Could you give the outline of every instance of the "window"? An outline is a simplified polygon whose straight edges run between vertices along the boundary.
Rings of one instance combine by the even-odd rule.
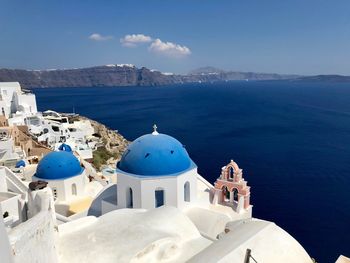
[[[234,175],[234,171],[233,167],[230,167],[229,170],[229,179],[233,179]]]
[[[59,132],[59,127],[55,126],[52,126],[52,130],[55,132]]]
[[[155,192],[155,206],[156,208],[164,205],[164,190],[162,189],[156,189]]]
[[[133,194],[132,187],[131,189],[130,187],[126,189],[126,207],[129,208],[133,208]]]
[[[77,188],[75,183],[73,184],[72,185],[72,195],[77,195]]]
[[[184,201],[186,202],[190,202],[190,183],[187,181],[184,185]]]
[[[230,200],[230,193],[227,187],[225,185],[223,188],[223,197],[225,198],[223,198],[225,202],[229,202]]]
[[[233,189],[233,197],[234,201],[238,202],[238,191],[235,187],[235,189]]]

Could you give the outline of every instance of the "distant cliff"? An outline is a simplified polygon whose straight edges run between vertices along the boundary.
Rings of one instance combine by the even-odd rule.
[[[204,67],[192,71],[187,75],[183,76],[183,81],[186,82],[198,81],[205,82],[223,81],[242,80],[278,80],[295,79],[301,77],[298,75],[279,74],[271,73],[264,73],[248,72],[226,71],[219,69],[211,67]]]
[[[317,75],[315,76],[311,76],[301,77],[294,80],[294,81],[313,82],[350,82],[350,76],[336,75]]]
[[[132,65],[119,64],[115,65],[110,65],[87,68],[75,69],[49,70],[32,70],[10,69],[0,69],[0,82],[13,81],[19,81],[23,87],[31,88],[70,87],[84,87],[113,86],[158,86],[176,84],[202,82],[202,83],[209,82],[240,80],[270,80],[293,79],[299,77],[295,75],[284,75],[264,73],[242,72],[238,72],[218,70],[210,67],[200,69],[193,71],[186,75],[177,75],[151,70],[144,67],[138,68]]]
[[[133,66],[124,65],[120,66],[114,65],[112,66],[102,66],[78,69],[54,70],[38,70],[34,71],[30,70],[4,69],[0,69],[0,81],[19,81],[24,86],[28,88],[39,87],[85,87],[108,86],[147,86],[162,85],[178,83],[176,77],[163,74],[157,71],[152,71],[146,68],[141,68],[139,69]]]

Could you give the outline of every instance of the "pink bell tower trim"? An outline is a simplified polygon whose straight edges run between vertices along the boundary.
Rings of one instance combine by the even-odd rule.
[[[212,199],[213,203],[217,203],[223,205],[230,206],[238,213],[242,211],[242,209],[248,209],[250,206],[250,188],[247,183],[242,176],[242,168],[241,170],[235,161],[231,160],[229,164],[228,164],[222,168],[220,177],[216,181],[212,190],[213,195]]]

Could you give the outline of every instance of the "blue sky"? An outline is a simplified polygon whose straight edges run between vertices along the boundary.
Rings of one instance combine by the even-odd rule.
[[[192,69],[203,66],[213,66],[229,70],[305,74],[341,74],[350,75],[350,0],[333,1],[313,0],[226,0],[165,0],[85,1],[21,0],[0,0],[0,67],[31,69],[72,68],[109,64],[128,63],[168,72],[185,73]]]

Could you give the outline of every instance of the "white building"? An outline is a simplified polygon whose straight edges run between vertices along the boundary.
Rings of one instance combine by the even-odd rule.
[[[87,138],[91,137],[94,132],[94,130],[89,120],[74,121],[73,123],[69,123],[67,116],[63,116],[57,112],[49,110],[42,113],[37,112],[36,98],[34,94],[28,91],[22,90],[20,84],[17,82],[0,82],[0,115],[3,115],[7,120],[9,126],[20,125],[27,125],[30,133],[37,137],[39,142],[45,143],[53,149],[59,144],[66,142],[86,160],[92,160],[92,150],[94,149],[95,143],[87,143]]]
[[[73,123],[69,123],[68,117],[54,111],[49,110],[44,112],[25,118],[25,123],[28,127],[30,133],[37,137],[39,142],[47,145],[56,151],[62,143],[67,144],[85,160],[92,160],[93,155],[92,153],[96,143],[94,142],[88,142],[89,138],[93,137],[94,130],[89,120],[74,121]]]
[[[51,110],[46,111],[42,113],[37,111],[36,96],[28,91],[22,90],[20,84],[17,82],[0,82],[0,107],[1,113],[7,120],[8,126],[21,125],[27,125],[30,133],[38,138],[38,142],[45,144],[54,150],[63,143],[68,143],[84,160],[92,160],[93,156],[92,152],[95,148],[96,142],[89,142],[88,139],[93,137],[94,130],[89,120],[79,120],[69,124],[69,118]],[[0,151],[4,151],[6,144],[2,147],[0,143]],[[5,123],[1,126],[5,126]]]
[[[38,165],[35,173],[32,179],[34,181],[42,180],[47,182],[49,187],[52,189],[53,193],[54,199],[58,201],[66,201],[70,200],[74,197],[81,195],[83,195],[86,182],[88,180],[84,173],[84,169],[82,168],[78,159],[74,156],[72,152],[66,151],[55,151],[48,154],[40,161]]]
[[[74,155],[69,146],[65,145],[68,148],[62,148],[62,150],[52,152],[48,154],[41,160],[37,166],[35,174],[32,177],[32,181],[45,181],[52,190],[55,203],[56,211],[63,216],[68,217],[80,214],[85,217],[94,197],[102,190],[103,186],[97,181],[90,182],[86,170],[82,165],[78,158]]]
[[[25,204],[27,197],[27,192],[28,188],[26,184],[19,179],[6,167],[0,167],[0,210],[2,210],[2,214],[0,214],[3,218],[5,226],[8,227],[12,227],[16,226],[26,220]]]
[[[53,145],[57,143],[65,142],[70,139],[77,141],[85,141],[87,136],[91,136],[94,132],[90,122],[86,121],[85,126],[81,125],[80,121],[69,124],[68,117],[62,115],[54,111],[49,110],[44,112],[41,114],[37,114],[34,116],[29,117],[25,119],[25,123],[28,127],[30,132],[34,135],[38,137],[38,141],[47,143],[49,145]]]
[[[197,171],[197,167],[191,159],[183,145],[178,141],[172,137],[155,131],[151,134],[142,136],[135,140],[127,149],[117,167],[118,189],[118,208],[138,208],[151,209],[165,205],[180,208],[184,207],[185,203],[196,200],[197,184],[196,179],[198,175]]]
[[[0,161],[1,165],[5,165],[10,167],[14,167],[17,161],[20,159],[25,157],[25,153],[24,152],[19,146],[15,146],[14,140],[11,136],[8,129],[0,127]]]
[[[36,99],[35,95],[29,92],[24,92],[21,88],[19,82],[0,82],[0,104],[1,114],[5,116],[9,119],[9,124],[11,125],[18,124],[23,125],[24,117],[33,115],[37,113]]]
[[[92,168],[90,164],[83,160],[84,164],[75,156],[68,145],[64,145],[61,151],[56,151],[48,153],[44,158],[40,160],[39,164],[29,164],[22,160],[16,163],[16,167],[12,172],[9,168],[0,166],[0,207],[6,207],[3,211],[11,212],[5,223],[8,224],[10,219],[18,224],[20,217],[14,213],[18,207],[14,205],[18,197],[13,194],[22,195],[22,201],[26,202],[27,193],[30,182],[44,181],[52,189],[55,208],[61,222],[66,222],[74,218],[86,216],[93,200],[96,196],[103,188],[103,183],[96,181],[90,181],[89,177],[93,178],[96,173]]]

